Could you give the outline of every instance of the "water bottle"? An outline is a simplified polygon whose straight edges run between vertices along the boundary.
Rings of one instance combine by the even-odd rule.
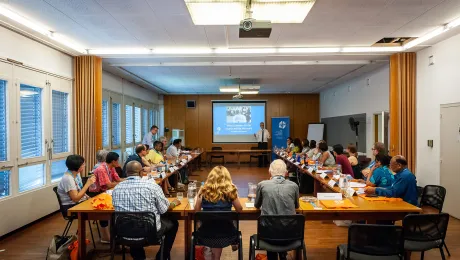
[[[178,165],[179,163],[179,158],[180,157],[176,156],[175,164]]]
[[[347,190],[345,188],[345,184],[346,176],[344,174],[340,174],[339,181],[339,187],[343,193],[345,191],[343,190]]]
[[[188,184],[187,195],[188,201],[191,208],[194,208],[195,198],[197,194],[196,189],[196,183],[194,182],[192,182]]]
[[[337,164],[337,169],[336,167],[337,174],[342,174],[342,168],[341,164]]]
[[[314,168],[316,172],[318,169],[318,160],[315,160],[315,168]]]

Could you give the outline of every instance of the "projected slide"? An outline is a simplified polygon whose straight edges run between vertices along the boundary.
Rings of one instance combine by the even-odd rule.
[[[256,142],[254,135],[260,128],[260,123],[265,121],[265,101],[213,101],[213,143],[252,143]]]

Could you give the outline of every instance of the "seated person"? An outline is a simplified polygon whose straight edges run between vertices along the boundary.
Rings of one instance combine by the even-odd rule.
[[[180,139],[175,139],[172,144],[168,147],[165,157],[168,159],[172,159],[174,160],[180,156],[180,148],[182,147],[181,144],[182,140]],[[180,175],[181,179],[184,184],[188,183],[187,168],[187,166],[185,166],[185,167],[179,170]]]
[[[82,201],[86,200],[91,197],[85,194],[89,188],[97,179],[93,176],[88,179],[85,185],[83,185],[82,180],[80,174],[85,168],[85,160],[82,156],[78,155],[69,155],[66,160],[66,166],[68,169],[64,174],[59,183],[57,187],[57,192],[59,197],[61,201],[62,206],[65,211]]]
[[[349,144],[347,148],[349,155],[348,159],[352,167],[358,165],[358,155],[356,146],[353,144]]]
[[[345,174],[352,175],[350,176],[354,177],[354,173],[350,163],[348,160],[348,158],[343,154],[344,150],[342,145],[340,144],[336,144],[338,145],[334,145],[333,150],[335,156],[335,160],[337,165],[340,164],[342,168],[342,173]]]
[[[309,144],[310,149],[309,150],[306,155],[307,155],[308,158],[311,159],[316,155],[318,151],[317,150],[317,145],[315,140],[311,140]]]
[[[293,181],[286,180],[287,170],[286,165],[283,160],[277,159],[272,162],[270,166],[269,171],[271,177],[270,180],[266,180],[259,183],[257,187],[255,202],[254,206],[259,209],[261,209],[261,215],[292,215],[296,214],[296,209],[299,208],[299,187]],[[267,252],[267,256],[268,260],[274,260],[278,259],[278,254],[281,260],[286,259],[287,253],[285,252],[278,253],[274,252]]]
[[[292,137],[288,137],[287,140],[286,152],[291,152],[291,151],[294,147],[293,139]]]
[[[382,154],[386,155],[387,153],[386,149],[384,144],[380,142],[376,142],[371,149],[374,157],[374,161],[371,162],[366,168],[362,170],[363,178],[365,180],[366,180],[371,168],[374,166],[375,162],[375,156],[378,154]]]
[[[149,165],[155,167],[160,167],[165,165],[165,161],[162,153],[163,149],[163,143],[159,141],[155,141],[154,144],[154,149],[150,150],[149,150],[148,154],[144,157],[148,164]],[[163,191],[166,197],[170,196],[169,191],[174,191],[174,189],[169,182],[168,178],[162,182],[162,185]]]
[[[390,169],[395,173],[394,178],[394,182],[392,186],[384,188],[380,187],[365,187],[365,194],[374,194],[387,197],[401,198],[405,201],[416,206],[418,205],[418,197],[416,179],[415,175],[407,168],[407,160],[401,155],[397,155],[392,158],[390,162]]]
[[[168,141],[167,137],[163,136],[161,136],[158,141],[162,142],[163,144],[163,149],[162,154],[164,155],[166,154],[166,150],[168,146],[168,144],[167,146]]]
[[[327,143],[324,141],[322,142],[320,142],[318,148],[320,156],[318,159],[320,164],[321,164],[324,166],[331,166],[335,165],[335,160],[333,156],[329,150],[328,149]]]
[[[143,168],[141,164],[136,160],[128,162],[125,166],[126,172],[128,176],[126,180],[115,187],[112,194],[112,200],[115,211],[134,212],[153,212],[156,219],[156,226],[158,237],[165,236],[164,245],[164,255],[163,259],[171,259],[170,254],[171,249],[174,243],[179,224],[177,220],[174,220],[161,215],[180,204],[180,201],[176,200],[170,203],[163,193],[160,187],[153,182],[141,179]],[[133,259],[146,259],[145,252],[143,247],[130,247],[130,253]],[[160,260],[160,252],[158,252],[155,259]]]
[[[138,144],[135,149],[135,154],[133,154],[129,156],[128,157],[123,168],[123,176],[121,176],[119,177],[125,178],[127,177],[126,172],[126,164],[132,161],[138,161],[142,166],[145,174],[150,172],[150,167],[148,167],[143,163],[142,158],[147,154],[147,150],[145,146],[142,144]]]
[[[309,151],[310,149],[309,145],[309,141],[310,140],[306,139],[302,142],[302,146],[303,148],[301,152],[301,153],[306,155]]]
[[[394,177],[389,168],[388,168],[391,160],[391,156],[381,154],[377,154],[375,158],[375,164],[371,169],[366,182],[367,186],[376,187],[381,187],[385,188],[387,187],[391,187],[394,181]]]
[[[238,194],[236,186],[232,182],[230,174],[226,168],[222,166],[216,166],[209,174],[204,184],[199,190],[195,206],[196,211],[204,210],[202,211],[231,211],[232,207],[233,206],[237,212],[241,212],[243,208],[238,198]],[[231,234],[237,231],[232,222],[226,223],[218,222],[220,223],[205,223],[200,227],[199,232],[208,233],[212,234],[212,237],[218,236],[222,237],[216,245],[218,247],[212,249],[212,259],[220,259],[222,251],[222,248],[239,243],[236,241],[228,241],[222,238],[231,236]]]
[[[294,153],[301,153],[301,152],[303,148],[301,142],[299,138],[295,138],[294,141],[294,147],[290,150]]]
[[[108,153],[108,151],[104,150],[99,150],[98,152],[97,150],[96,156],[97,162],[94,166],[91,172],[92,172],[100,166],[100,164],[104,163],[106,159],[106,157]]]
[[[94,187],[91,187],[90,190],[92,192],[103,192],[107,190],[115,187],[118,183],[122,181],[114,168],[119,167],[119,155],[114,152],[109,152],[106,157],[106,161],[101,164],[98,168],[93,171],[95,178],[96,176],[96,181]]]

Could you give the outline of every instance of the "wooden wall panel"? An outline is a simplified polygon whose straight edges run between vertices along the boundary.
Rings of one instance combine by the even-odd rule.
[[[212,100],[231,100],[233,95],[169,95],[164,97],[165,121],[165,127],[171,129],[185,129],[186,133],[186,145],[191,148],[200,147],[209,151],[212,147]],[[315,94],[305,94],[291,95],[287,94],[281,95],[272,95],[268,94],[255,96],[251,100],[266,100],[266,128],[271,132],[271,117],[289,116],[291,120],[291,133],[293,137],[297,137],[302,139],[306,137],[308,123],[314,123],[319,122],[319,95]],[[224,149],[249,149],[257,144],[217,144],[214,146],[220,146]],[[196,100],[196,109],[190,109],[186,108],[185,100]],[[236,156],[230,155],[225,157],[227,161],[236,161]],[[246,161],[250,158],[248,157],[242,157],[242,161]],[[171,138],[171,131],[166,137]],[[271,146],[271,141],[268,145]]]

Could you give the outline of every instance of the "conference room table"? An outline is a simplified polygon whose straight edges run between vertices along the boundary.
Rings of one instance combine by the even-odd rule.
[[[237,156],[238,170],[240,167],[240,156],[241,154],[260,155],[264,155],[270,157],[270,161],[271,163],[271,158],[270,153],[271,155],[271,150],[269,149],[245,150],[232,149],[228,150],[207,150],[206,153],[206,161],[207,161],[209,166],[210,166],[212,162],[211,163],[210,157],[213,156],[219,156],[227,154],[236,154]]]
[[[306,221],[339,220],[364,220],[368,223],[375,223],[379,220],[390,220],[394,221],[401,220],[408,214],[416,214],[421,212],[421,209],[401,200],[387,201],[369,201],[357,195],[347,199],[352,203],[358,207],[354,208],[341,208],[329,209],[325,207],[313,207],[312,203],[306,202],[299,198],[299,207],[296,212],[305,216]],[[69,214],[73,213],[78,215],[78,225],[79,255],[79,259],[85,259],[86,255],[86,244],[81,242],[86,240],[85,220],[110,220],[113,210],[102,210],[92,208],[91,199],[77,205],[69,210]],[[186,198],[183,198],[180,205],[168,211],[170,216],[179,220],[183,220],[184,230],[184,255],[189,259],[191,237],[193,230],[193,223],[195,211]],[[239,214],[239,220],[256,220],[260,215],[260,210],[253,207],[247,207],[248,198],[239,198],[241,204],[244,208]],[[318,179],[319,185],[326,186],[324,188],[334,192],[340,192],[340,189],[328,187],[326,181]],[[316,180],[317,175],[312,175]],[[168,200],[172,201],[173,197]]]

